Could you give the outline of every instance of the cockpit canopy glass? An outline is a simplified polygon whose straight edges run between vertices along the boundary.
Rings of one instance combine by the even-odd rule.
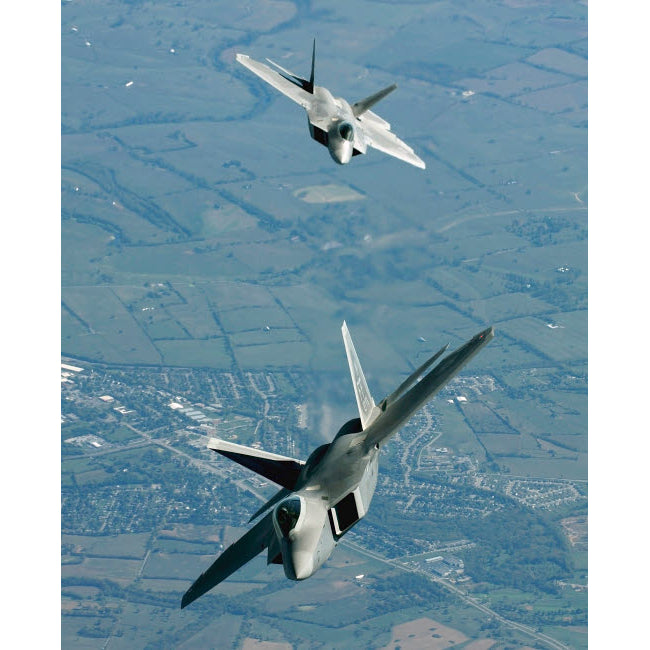
[[[278,525],[285,538],[296,525],[300,515],[301,507],[300,499],[296,497],[292,497],[282,502],[278,507],[275,514]]]
[[[345,140],[350,141],[350,142],[354,140],[354,130],[352,125],[348,122],[343,122],[339,125],[338,129],[340,136]]]

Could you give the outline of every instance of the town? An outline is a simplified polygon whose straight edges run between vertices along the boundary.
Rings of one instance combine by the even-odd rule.
[[[166,526],[167,522],[241,526],[262,500],[269,498],[277,487],[206,449],[208,437],[214,436],[305,459],[317,441],[316,409],[299,399],[314,392],[312,378],[293,372],[222,373],[197,369],[114,368],[67,359],[62,362],[62,439],[63,479],[62,522],[63,533],[104,534],[139,533]],[[454,409],[495,386],[493,377],[463,377],[450,385],[389,442],[381,459],[377,498],[365,523],[350,531],[349,539],[391,559],[399,559],[454,582],[471,580],[458,551],[478,550],[476,541],[453,535],[454,520],[479,520],[490,513],[506,510],[512,502],[532,509],[561,510],[586,500],[585,488],[579,480],[544,480],[491,473],[488,464],[443,443],[437,412]],[[380,525],[397,512],[410,520],[436,519],[437,536],[395,534],[394,527]]]

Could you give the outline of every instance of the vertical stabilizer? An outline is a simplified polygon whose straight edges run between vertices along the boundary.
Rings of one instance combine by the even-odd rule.
[[[312,58],[311,71],[309,83],[309,92],[313,94],[314,90],[315,70],[315,44],[316,40],[314,37],[313,45]]]
[[[375,404],[371,395],[347,326],[345,320],[341,328],[354,389],[361,421],[364,430],[374,421],[381,411]]]
[[[311,69],[309,80],[300,77],[268,58],[266,60],[280,71],[280,75],[285,79],[298,86],[310,94],[314,94],[315,60],[315,39],[314,37],[313,45]],[[287,94],[284,90],[276,85],[249,63],[249,57],[239,54],[236,55],[238,61],[260,76],[269,83]]]
[[[397,84],[392,84],[391,86],[387,87],[372,95],[364,99],[354,103],[351,108],[356,118],[365,113],[373,106],[397,88]]]

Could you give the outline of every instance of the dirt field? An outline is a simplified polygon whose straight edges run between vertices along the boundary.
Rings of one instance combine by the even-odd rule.
[[[364,199],[364,196],[352,188],[340,185],[330,184],[331,185],[312,186],[299,189],[294,192],[295,197],[307,203],[331,203],[353,201]]]
[[[178,524],[170,529],[161,529],[159,536],[182,540],[184,541],[215,542],[217,543],[222,542],[223,535],[215,534],[215,526],[202,526],[190,524]]]
[[[586,550],[588,541],[588,520],[587,516],[576,516],[563,519],[560,523],[561,523],[572,546],[577,548]]]
[[[468,637],[459,631],[441,624],[429,618],[422,618],[401,624],[393,627],[391,641],[384,650],[391,650],[398,646],[403,650],[439,650],[450,647],[468,640]],[[478,648],[488,647],[490,646],[478,646]]]

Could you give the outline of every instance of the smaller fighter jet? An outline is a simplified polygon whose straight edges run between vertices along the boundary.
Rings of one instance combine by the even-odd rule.
[[[369,109],[398,87],[393,84],[374,94],[351,105],[344,98],[334,98],[328,89],[314,84],[315,46],[314,42],[310,79],[306,80],[292,73],[269,59],[266,60],[277,69],[277,71],[243,54],[236,54],[236,60],[261,78],[305,109],[307,113],[310,134],[313,139],[327,147],[332,158],[339,164],[347,164],[353,156],[366,153],[368,146],[377,149],[420,168],[425,169],[425,163],[414,153],[413,149],[398,138],[390,131],[390,124]]]
[[[341,537],[366,515],[376,488],[380,448],[434,395],[458,373],[494,336],[493,327],[488,328],[445,357],[448,345],[444,346],[416,370],[394,391],[377,405],[372,398],[348,329],[344,321],[342,333],[360,417],[351,420],[342,426],[332,442],[320,446],[304,461],[214,438],[210,439],[208,448],[276,483],[281,489],[254,514],[249,522],[265,514],[246,534],[224,551],[187,591],[182,598],[182,609],[214,587],[267,548],[267,564],[282,564],[286,577],[292,580],[303,580],[314,574],[330,556]]]

